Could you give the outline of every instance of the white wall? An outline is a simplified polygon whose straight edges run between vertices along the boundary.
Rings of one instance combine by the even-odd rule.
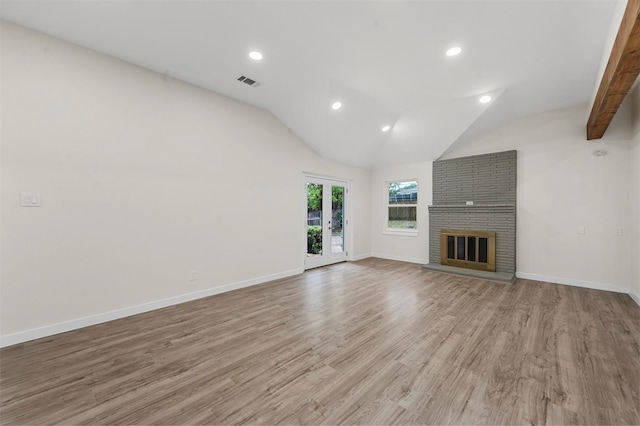
[[[429,226],[428,207],[432,202],[432,162],[420,162],[374,169],[371,173],[371,211],[372,215],[371,228],[371,238],[372,256],[424,264],[428,263],[428,230]],[[389,192],[384,182],[402,180],[412,180],[416,178],[418,182],[417,235],[408,236],[388,234],[384,233],[386,216],[386,196]]]
[[[625,232],[623,237],[615,236],[616,226],[629,230],[631,218],[629,212],[629,169],[631,126],[631,105],[625,101],[602,141],[587,143],[585,133],[585,105],[558,110],[520,119],[486,134],[448,154],[446,158],[451,158],[514,149],[518,150],[517,271],[519,276],[561,283],[580,285],[626,292],[630,282],[630,261],[629,250],[634,234]],[[599,158],[592,155],[595,149],[604,149],[608,155]],[[585,234],[577,233],[580,226],[585,226]]]
[[[640,82],[640,77],[636,83],[635,90],[629,95],[632,106],[633,127],[632,132],[633,137],[630,148],[629,163],[630,176],[629,180],[630,224],[630,229],[629,236],[631,240],[630,261],[631,265],[630,278],[630,287],[635,297],[636,301],[640,304]]]
[[[302,271],[305,247],[303,170],[351,180],[355,248],[350,251],[354,258],[370,252],[369,171],[323,160],[268,112],[106,56],[3,22],[1,32],[2,194],[0,334],[4,336],[235,283],[252,282]],[[19,207],[19,194],[24,191],[40,192],[42,208]],[[191,270],[197,271],[197,281],[189,281]]]

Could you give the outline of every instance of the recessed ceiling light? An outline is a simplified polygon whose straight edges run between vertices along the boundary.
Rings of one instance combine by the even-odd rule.
[[[391,126],[390,125],[386,125],[382,127],[382,131],[384,132],[388,132],[390,130]]]
[[[331,106],[331,107],[333,110],[337,110],[341,108],[342,107],[342,103],[339,101],[335,101]]]
[[[462,48],[455,46],[457,47],[453,47],[447,50],[446,54],[449,56],[455,56],[461,53]]]
[[[485,95],[479,98],[479,102],[485,104],[491,101],[491,96],[487,95]]]
[[[249,53],[249,57],[254,60],[258,61],[262,59],[263,57],[262,53],[261,53],[257,51],[252,51]]]

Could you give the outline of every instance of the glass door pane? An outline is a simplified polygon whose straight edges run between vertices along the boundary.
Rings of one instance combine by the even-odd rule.
[[[323,185],[314,183],[307,182],[307,204],[308,208],[307,215],[307,258],[317,257],[321,257],[323,253]]]
[[[457,239],[457,259],[462,260],[466,260],[466,254],[465,256],[466,249],[465,247],[466,237],[462,236],[458,236]]]
[[[342,253],[344,250],[344,233],[343,226],[344,186],[332,186],[332,207],[331,230],[331,253]]]
[[[304,225],[305,227],[307,244],[305,260],[305,270],[347,260],[349,230],[345,218],[345,205],[348,210],[349,202],[344,198],[348,196],[348,186],[346,182],[307,176],[304,180],[307,200],[306,216]]]

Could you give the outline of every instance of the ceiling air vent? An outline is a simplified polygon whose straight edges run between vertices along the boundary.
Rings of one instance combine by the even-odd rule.
[[[256,81],[250,78],[243,75],[242,75],[238,77],[237,80],[246,84],[250,86],[255,87],[259,85],[260,84]]]

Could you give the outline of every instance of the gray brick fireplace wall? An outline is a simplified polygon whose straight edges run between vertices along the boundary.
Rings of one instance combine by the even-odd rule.
[[[442,229],[489,231],[496,231],[496,272],[514,273],[516,262],[516,182],[517,151],[509,151],[454,159],[435,161],[433,165],[433,205],[429,207],[429,263],[440,264],[440,233]],[[465,205],[469,201],[474,201],[472,206]]]

